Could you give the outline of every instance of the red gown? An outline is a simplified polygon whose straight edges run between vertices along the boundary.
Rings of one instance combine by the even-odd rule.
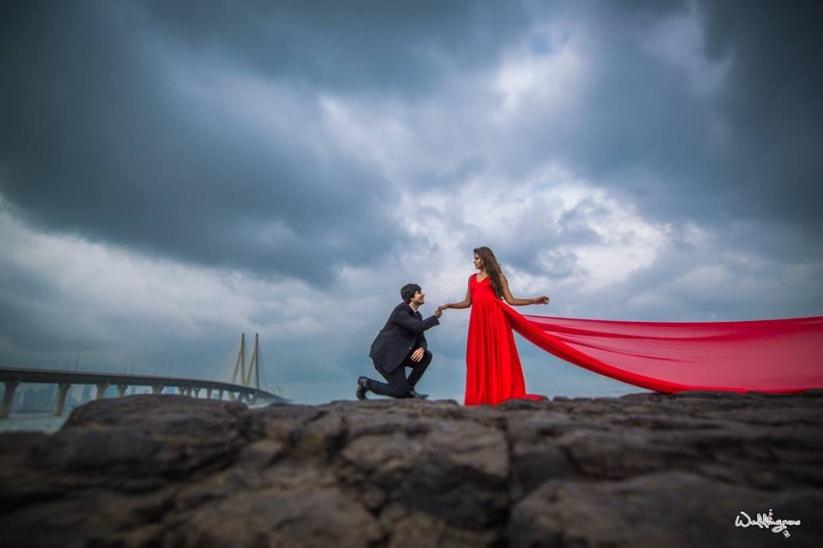
[[[468,286],[472,302],[468,329],[466,359],[467,376],[464,405],[497,404],[513,398],[545,399],[545,396],[526,393],[525,383],[521,364],[513,335],[511,322],[504,309],[506,305],[495,295],[488,276],[478,282],[475,274],[469,278]]]

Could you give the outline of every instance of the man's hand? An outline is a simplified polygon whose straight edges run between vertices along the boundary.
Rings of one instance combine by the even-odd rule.
[[[443,308],[439,306],[435,311],[434,315],[436,316],[434,317],[440,318],[442,314]]]
[[[420,347],[413,352],[410,358],[412,362],[417,362],[421,361],[425,353],[425,352],[424,348]]]

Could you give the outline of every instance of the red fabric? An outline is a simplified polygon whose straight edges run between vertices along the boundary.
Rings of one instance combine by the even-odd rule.
[[[507,317],[507,309],[524,318],[503,304],[494,294],[488,277],[478,282],[473,274],[469,279],[469,289],[472,301],[468,330],[466,358],[467,373],[466,378],[465,405],[498,404],[508,399],[519,398],[544,399],[545,396],[527,394],[521,365],[512,330],[512,324]]]
[[[823,388],[823,316],[766,320],[711,322],[646,322],[581,319],[522,315],[495,296],[488,277],[478,283],[472,275],[468,281],[472,304],[468,333],[466,360],[467,370],[465,404],[499,403],[512,398],[543,399],[541,395],[527,394],[520,361],[512,332],[512,328],[535,345],[563,359],[595,372],[634,385],[666,393],[696,390],[738,392],[791,393],[813,388]]]
[[[511,327],[537,346],[563,359],[590,370],[634,385],[666,393],[694,390],[741,392],[789,393],[823,387],[823,316],[766,320],[714,322],[642,322],[581,319],[521,315],[502,301],[495,299],[495,303],[505,315]]]

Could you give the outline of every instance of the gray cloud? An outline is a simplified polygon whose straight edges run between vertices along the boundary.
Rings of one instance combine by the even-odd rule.
[[[327,279],[336,263],[367,263],[404,238],[384,214],[383,204],[392,201],[393,190],[377,174],[330,149],[325,159],[299,141],[318,113],[310,103],[304,111],[289,112],[290,105],[274,105],[289,131],[278,134],[265,133],[231,116],[217,104],[192,104],[174,85],[153,42],[144,41],[139,14],[126,5],[84,3],[75,6],[60,4],[19,6],[5,18],[3,56],[4,78],[0,93],[4,131],[0,141],[0,189],[33,220],[43,225],[204,264],[244,268],[263,274],[282,273],[316,281]],[[242,101],[244,97],[226,97],[225,101]]]
[[[611,104],[612,111],[624,113],[613,127],[629,128],[630,138],[613,138],[615,154],[630,162],[645,161],[667,183],[640,197],[650,211],[659,211],[663,219],[680,211],[693,218],[722,221],[731,215],[749,219],[767,219],[819,234],[822,228],[817,210],[823,202],[821,187],[823,176],[819,156],[820,122],[823,118],[823,107],[818,99],[823,87],[823,45],[817,31],[823,18],[819,2],[779,4],[772,2],[695,2],[694,11],[705,29],[703,52],[709,62],[730,62],[724,83],[716,92],[696,100],[682,76],[644,62],[642,57],[625,55],[609,59],[614,71],[623,71],[625,91],[618,88],[614,101],[598,101],[593,104]],[[601,119],[602,109],[591,120],[596,124]],[[603,91],[614,92],[614,86],[601,86]],[[603,141],[595,149],[604,150],[608,145]],[[602,48],[615,54],[618,49]]]
[[[445,70],[462,70],[494,61],[501,45],[524,28],[528,22],[528,11],[514,3],[504,10],[489,4],[461,0],[454,2],[421,1],[404,5],[376,0],[343,3],[330,0],[310,3],[253,1],[241,4],[225,1],[171,3],[159,1],[146,3],[148,17],[162,39],[178,43],[198,54],[224,56],[237,63],[245,64],[264,74],[288,78],[298,83],[341,91],[368,94],[396,93],[405,96],[434,91]]]
[[[397,195],[378,172],[337,151],[326,162],[296,137],[321,116],[308,100],[300,113],[279,105],[283,118],[293,117],[290,133],[262,135],[214,104],[192,102],[168,75],[207,63],[217,74],[243,70],[268,78],[304,97],[323,91],[379,97],[396,96],[405,101],[437,93],[444,75],[494,64],[511,39],[544,23],[565,23],[584,40],[593,80],[584,89],[583,108],[561,118],[531,117],[509,133],[495,162],[514,175],[526,172],[549,153],[642,206],[647,214],[663,219],[769,218],[819,234],[820,175],[817,147],[823,85],[816,23],[820,22],[820,6],[799,2],[777,8],[772,2],[712,3],[678,1],[514,6],[500,11],[474,3],[422,4],[406,9],[381,2],[306,6],[300,3],[230,3],[7,4],[4,33],[4,84],[0,90],[6,131],[2,141],[2,192],[41,224],[201,262],[321,279],[335,261],[369,262],[403,237],[382,212]],[[672,18],[686,18],[690,15],[706,28],[700,49],[687,55],[705,56],[705,62],[730,62],[725,84],[709,94],[694,93],[687,68],[648,50],[649,30]],[[559,45],[538,34],[532,48],[549,54]],[[460,163],[483,171],[489,161],[466,157]],[[330,244],[339,233],[369,245]],[[454,171],[442,184],[454,183]]]

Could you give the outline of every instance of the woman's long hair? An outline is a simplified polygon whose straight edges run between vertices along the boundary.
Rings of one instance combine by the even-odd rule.
[[[491,285],[494,292],[498,298],[502,298],[502,273],[499,265],[493,252],[490,248],[484,246],[482,247],[476,248],[472,251],[479,256],[482,262],[482,265],[490,278]]]

